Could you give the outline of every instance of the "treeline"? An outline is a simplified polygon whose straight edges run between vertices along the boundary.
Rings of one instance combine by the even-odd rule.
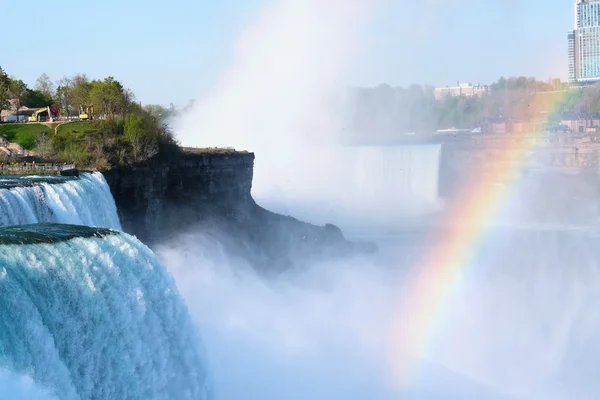
[[[24,145],[50,159],[68,159],[86,166],[105,167],[117,164],[127,164],[146,160],[161,152],[176,151],[178,147],[169,128],[165,121],[175,108],[168,109],[159,105],[142,105],[136,101],[134,93],[113,77],[108,77],[102,80],[90,80],[84,73],[64,78],[55,83],[45,74],[38,78],[33,89],[28,88],[24,82],[8,76],[0,66],[0,109],[18,111],[22,106],[31,107],[41,107],[57,105],[60,111],[59,122],[77,120],[80,114],[88,114],[89,121],[64,123],[52,134],[42,130],[34,140],[28,136],[22,139]],[[10,128],[8,132],[19,132],[19,127]]]
[[[43,91],[36,89],[31,89],[21,80],[9,77],[0,66],[0,112],[4,110],[17,110],[23,106],[30,107],[41,107],[48,106],[53,100],[50,91]]]
[[[383,136],[391,138],[407,133],[431,133],[437,130],[453,128],[462,129],[484,128],[491,123],[530,120],[537,118],[542,111],[549,109],[554,116],[565,111],[599,112],[600,86],[583,89],[567,91],[566,84],[558,82],[548,83],[525,77],[512,77],[507,79],[502,78],[488,86],[487,92],[478,96],[449,96],[436,100],[433,86],[412,85],[406,88],[383,85],[373,88],[364,88],[352,89],[350,96],[350,105],[346,120],[348,130],[359,136]]]

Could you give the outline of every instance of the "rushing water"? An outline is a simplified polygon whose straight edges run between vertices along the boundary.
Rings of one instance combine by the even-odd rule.
[[[3,178],[0,182],[0,226],[4,226],[39,223],[56,223],[71,224],[121,229],[114,200],[102,173],[83,173],[79,178],[25,177],[15,178]]]
[[[61,399],[207,399],[210,390],[206,364],[198,335],[179,296],[173,280],[149,249],[135,239],[125,234],[84,227],[53,225],[35,225],[26,227],[0,229],[0,238],[6,239],[0,246],[0,366],[11,373],[15,393],[6,398],[30,398],[21,391],[52,394]],[[0,372],[0,383],[8,375]],[[31,377],[38,386],[29,383],[27,376]]]
[[[15,225],[0,229],[0,399],[115,399],[119,398],[249,400],[259,399],[322,400],[467,399],[595,399],[600,387],[597,383],[600,323],[596,305],[600,299],[600,232],[593,226],[505,223],[488,227],[471,243],[464,243],[464,258],[457,279],[447,281],[443,306],[424,337],[412,369],[412,380],[402,387],[396,374],[401,335],[395,335],[411,319],[411,307],[404,307],[413,278],[433,251],[441,255],[437,261],[443,264],[443,221],[425,227],[396,225],[396,231],[382,230],[380,236],[358,229],[352,233],[377,242],[381,250],[377,255],[312,265],[268,281],[256,275],[244,261],[227,252],[217,239],[201,228],[155,248],[166,269],[148,248],[129,235],[105,228],[120,228],[113,198],[101,174],[84,174],[80,179],[12,179],[0,188],[0,225]],[[420,166],[439,157],[439,149],[423,147],[391,150],[361,149],[356,156],[360,163],[321,198],[334,195],[356,214],[386,213],[391,207],[436,200],[437,175],[431,169],[419,179]],[[299,201],[287,196],[285,206],[294,214],[317,219],[305,205],[313,190],[300,183],[291,186]],[[338,191],[354,185],[366,192],[357,199],[344,199]],[[69,222],[76,225],[39,224],[22,225],[33,222]],[[356,170],[371,168],[362,178]],[[259,193],[270,193],[265,181]],[[531,193],[515,189],[526,199]],[[391,209],[393,223],[399,211]]]

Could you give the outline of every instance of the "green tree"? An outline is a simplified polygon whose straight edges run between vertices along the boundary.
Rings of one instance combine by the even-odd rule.
[[[0,84],[0,113],[4,110],[10,109],[10,105],[8,88],[2,84]]]
[[[7,89],[10,83],[10,79],[6,73],[0,65],[0,86],[5,86]]]
[[[153,104],[148,104],[143,107],[144,111],[146,112],[153,117],[156,118],[161,121],[165,121],[169,116],[170,110],[166,108],[161,105]]]
[[[143,144],[145,137],[145,125],[143,117],[134,113],[130,113],[125,121],[124,130],[124,137],[132,146],[134,159],[138,161],[141,155]]]
[[[58,83],[56,91],[56,100],[61,110],[61,114],[66,115],[69,117],[76,112],[76,108],[74,104],[73,97],[73,81],[67,77],[63,77]]]
[[[16,112],[17,120],[19,116],[19,110],[27,100],[27,87],[23,81],[14,79],[11,79],[8,88],[10,98],[13,102],[13,107]]]
[[[1,66],[0,67],[0,114],[4,110],[10,109],[10,98],[9,89],[10,79]]]
[[[72,104],[73,107],[80,112],[84,111],[85,107],[92,105],[90,98],[90,93],[92,86],[89,80],[85,74],[77,74],[70,79],[70,83],[71,87],[70,92]]]
[[[91,101],[94,105],[96,112],[101,112],[105,118],[112,119],[117,115],[123,113],[128,103],[127,94],[122,84],[114,79],[113,77],[109,77],[102,81],[96,80],[91,83],[91,89],[89,95]]]
[[[572,112],[579,111],[578,109],[584,94],[584,88],[578,88],[571,90],[567,91],[564,97],[562,102],[557,106],[557,112]]]
[[[36,108],[49,106],[54,103],[53,99],[42,92],[37,90],[33,90],[27,89],[26,91],[27,93],[25,102],[25,106],[32,108]]]

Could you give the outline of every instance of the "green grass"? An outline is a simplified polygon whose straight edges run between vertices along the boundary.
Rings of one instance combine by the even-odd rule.
[[[33,149],[36,144],[36,139],[40,132],[44,132],[49,134],[53,134],[53,128],[45,125],[36,123],[28,124],[23,123],[21,124],[4,124],[0,125],[0,136],[4,136],[8,141],[17,143],[29,150]]]
[[[98,124],[94,121],[78,121],[74,122],[62,123],[58,129],[58,136],[65,136],[70,138],[79,139],[85,137],[85,134],[92,133],[96,133],[98,130]]]
[[[62,158],[66,158],[77,161],[78,164],[85,165],[85,160],[90,156],[86,154],[80,155],[80,150],[77,146],[84,141],[87,135],[98,133],[102,130],[102,121],[76,121],[74,122],[63,123],[59,126],[56,137],[54,131],[56,124],[49,126],[35,123],[29,124],[6,124],[0,125],[0,135],[6,137],[7,140],[21,144],[26,149],[31,150],[35,148],[36,144],[36,138],[40,132],[45,132],[53,135],[55,141],[61,141],[67,145],[61,152],[70,154],[62,154]],[[247,154],[247,151],[239,151],[232,148],[219,148],[215,147],[201,148],[195,148],[185,147],[181,149],[188,153],[208,155]]]

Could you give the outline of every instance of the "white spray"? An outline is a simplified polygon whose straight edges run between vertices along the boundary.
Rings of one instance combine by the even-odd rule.
[[[339,0],[309,1],[274,0],[243,33],[236,46],[232,64],[209,94],[197,101],[191,111],[175,122],[175,130],[182,144],[204,147],[227,146],[254,151],[256,155],[253,194],[258,202],[282,212],[298,213],[298,203],[328,212],[310,221],[317,223],[330,222],[341,224],[347,216],[362,213],[382,218],[381,209],[386,208],[401,216],[415,209],[415,204],[407,204],[414,192],[424,195],[419,199],[431,209],[437,199],[437,175],[432,186],[423,187],[404,185],[400,182],[431,182],[430,175],[437,174],[437,158],[440,148],[407,150],[389,149],[381,157],[395,160],[383,169],[373,168],[372,154],[383,149],[365,151],[344,147],[351,133],[345,125],[345,89],[364,48],[367,29],[376,12],[379,1],[366,0],[344,1]],[[407,167],[407,160],[420,158],[428,165],[427,177],[418,177],[418,172]],[[356,171],[366,165],[370,165],[371,181],[378,180],[377,190],[373,193],[373,185],[364,185]],[[398,191],[387,191],[381,187],[388,185],[383,175],[392,172],[397,178]],[[396,207],[387,207],[392,202]]]

